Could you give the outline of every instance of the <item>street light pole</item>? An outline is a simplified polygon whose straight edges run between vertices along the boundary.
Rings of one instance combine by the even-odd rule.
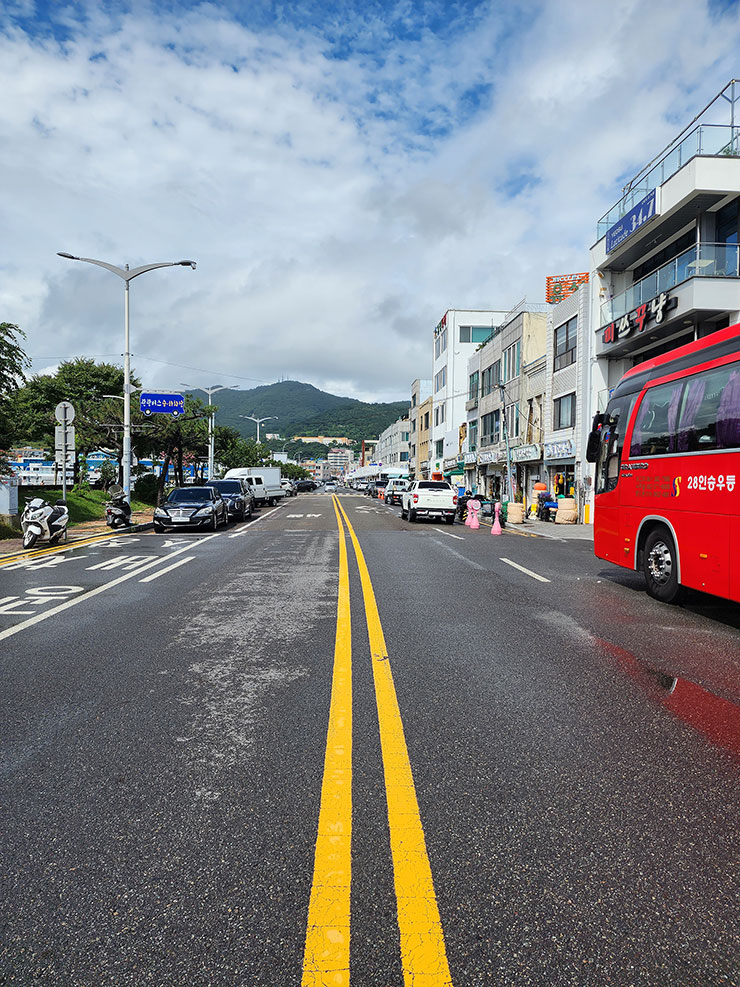
[[[131,399],[130,358],[129,282],[136,277],[155,269],[174,266],[187,266],[195,271],[197,263],[189,259],[176,262],[161,262],[143,265],[130,270],[128,263],[122,268],[94,259],[81,257],[65,252],[57,252],[59,257],[88,263],[102,267],[121,278],[124,282],[125,289],[124,300],[124,313],[125,317],[124,336],[125,347],[124,358],[124,421],[123,450],[123,485],[125,498],[130,504],[131,446]]]
[[[189,391],[198,390],[202,391],[208,395],[208,404],[209,408],[208,419],[208,476],[209,480],[213,479],[215,452],[215,427],[214,416],[210,409],[212,406],[212,395],[224,389],[238,389],[240,385],[224,385],[211,388],[199,387],[195,387],[181,382],[181,386],[188,388]]]
[[[257,444],[261,443],[260,442],[260,427],[261,423],[270,420],[278,420],[278,416],[267,416],[262,418],[258,418],[253,416],[247,415],[241,415],[238,417],[249,419],[257,423]]]

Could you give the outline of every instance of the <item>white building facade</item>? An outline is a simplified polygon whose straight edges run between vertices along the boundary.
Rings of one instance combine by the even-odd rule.
[[[385,468],[404,468],[408,471],[409,453],[410,422],[408,418],[401,418],[390,425],[379,437],[375,451],[375,460]]]
[[[433,333],[432,428],[429,457],[429,472],[443,472],[445,461],[456,460],[461,453],[461,438],[465,436],[466,420],[466,402],[468,398],[468,360],[478,347],[505,318],[506,310],[463,310],[449,309],[445,313]]]

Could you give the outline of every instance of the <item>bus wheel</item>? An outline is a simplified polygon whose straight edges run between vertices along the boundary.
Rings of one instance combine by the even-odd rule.
[[[664,528],[656,528],[649,534],[644,548],[643,569],[646,581],[648,595],[662,602],[671,603],[678,602],[682,594],[682,588],[678,581],[678,570],[677,555],[673,539]]]

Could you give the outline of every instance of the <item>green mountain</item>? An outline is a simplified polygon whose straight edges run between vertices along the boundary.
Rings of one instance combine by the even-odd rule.
[[[265,422],[261,426],[262,437],[267,432],[275,432],[288,439],[296,435],[314,435],[345,436],[355,441],[375,438],[396,419],[408,413],[409,401],[368,403],[327,393],[309,384],[296,381],[283,381],[243,391],[223,390],[214,395],[213,402],[218,405],[217,424],[230,426],[238,430],[248,439],[256,436],[256,422],[238,417],[245,414],[260,418],[275,416],[278,420]]]

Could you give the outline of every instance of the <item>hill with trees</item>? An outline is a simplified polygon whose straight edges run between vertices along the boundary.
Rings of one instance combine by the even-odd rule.
[[[394,421],[408,412],[409,401],[369,403],[324,392],[309,384],[296,381],[283,381],[270,385],[266,385],[244,391],[223,390],[212,399],[218,406],[217,423],[239,430],[246,437],[253,438],[256,433],[256,423],[239,415],[250,415],[260,418],[274,415],[277,420],[263,423],[260,433],[275,432],[288,439],[296,435],[346,436],[355,442],[376,437]]]

